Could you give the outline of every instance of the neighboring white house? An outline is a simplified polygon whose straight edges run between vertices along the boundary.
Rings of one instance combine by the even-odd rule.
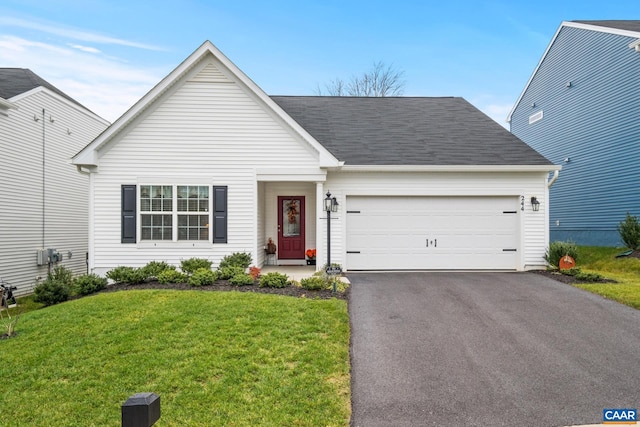
[[[17,294],[29,293],[38,281],[45,278],[52,265],[64,265],[77,274],[87,273],[88,190],[89,178],[80,174],[70,160],[72,156],[104,130],[110,124],[27,69],[0,68],[0,217],[0,278],[18,288]]]
[[[331,216],[331,260],[347,270],[398,269],[492,269],[523,270],[544,267],[543,257],[548,243],[548,173],[560,169],[461,98],[429,98],[269,97],[208,40],[110,127],[74,157],[72,162],[91,175],[89,266],[100,275],[119,265],[141,266],[152,260],[178,264],[182,258],[205,257],[217,264],[225,255],[241,251],[251,252],[255,265],[273,261],[279,264],[305,264],[305,249],[316,248],[318,269],[326,262],[327,218],[324,208],[327,191],[339,204]],[[271,237],[278,247],[274,259],[266,258],[265,247]]]

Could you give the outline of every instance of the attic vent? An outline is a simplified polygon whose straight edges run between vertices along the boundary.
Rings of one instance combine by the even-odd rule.
[[[190,80],[191,82],[212,83],[216,83],[231,82],[214,64],[210,63],[205,67],[199,73]]]
[[[541,120],[543,117],[543,111],[541,110],[529,116],[529,124],[532,124],[536,122]]]

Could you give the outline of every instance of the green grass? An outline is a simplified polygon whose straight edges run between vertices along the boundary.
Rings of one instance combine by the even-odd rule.
[[[99,294],[23,314],[18,324],[16,337],[0,341],[0,378],[0,426],[46,425],[51,426],[120,426],[121,404],[136,392],[155,392],[161,397],[161,417],[156,426],[348,426],[350,414],[349,325],[346,302],[342,300],[315,300],[249,293],[152,290],[142,290]]]
[[[630,306],[640,310],[640,259],[631,257],[615,258],[617,254],[624,252],[625,248],[579,246],[576,265],[584,271],[598,273],[607,278],[614,280],[618,283],[605,283],[577,284],[578,287]]]

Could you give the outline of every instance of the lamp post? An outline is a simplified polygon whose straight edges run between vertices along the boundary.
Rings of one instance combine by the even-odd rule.
[[[332,269],[331,262],[331,244],[330,246],[331,235],[330,226],[331,222],[331,212],[337,212],[338,208],[338,203],[336,197],[332,197],[330,192],[328,191],[324,200],[324,208],[327,214],[327,259],[326,270],[327,274],[335,274]],[[334,280],[333,287],[333,292],[336,293],[336,285]]]
[[[330,226],[330,220],[332,209],[333,200],[330,192],[328,191],[324,200],[324,207],[327,214],[327,267],[330,267],[331,263],[331,252],[330,241],[331,237]]]

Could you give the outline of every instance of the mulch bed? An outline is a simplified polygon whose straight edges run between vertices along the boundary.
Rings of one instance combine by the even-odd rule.
[[[257,284],[244,286],[232,286],[225,280],[218,280],[215,284],[196,287],[185,284],[161,284],[155,281],[147,282],[135,285],[125,284],[112,284],[100,292],[111,292],[124,290],[145,289],[162,289],[185,290],[216,291],[227,291],[248,292],[281,295],[303,298],[316,299],[329,299],[334,298],[348,300],[350,288],[343,292],[339,292],[333,293],[332,290],[309,290],[295,286],[290,286],[283,288],[273,288],[259,287]]]

